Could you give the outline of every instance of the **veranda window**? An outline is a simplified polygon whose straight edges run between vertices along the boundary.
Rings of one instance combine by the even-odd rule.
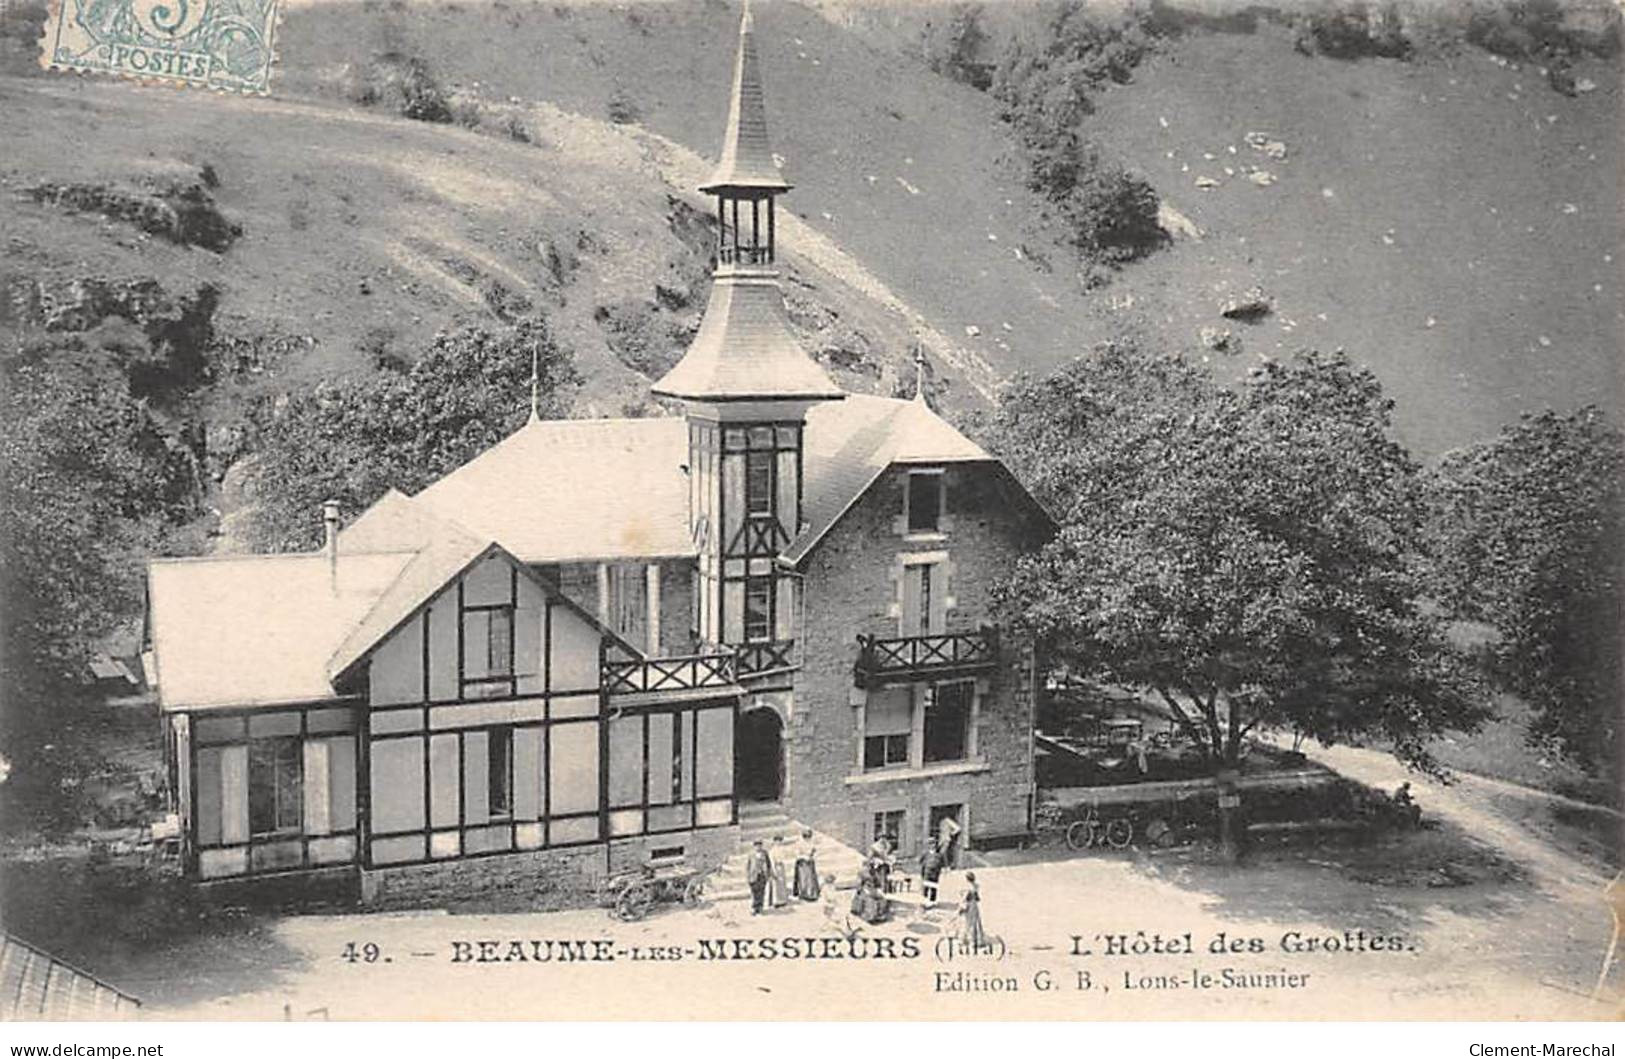
[[[302,823],[303,787],[301,742],[296,738],[259,739],[249,744],[249,822],[252,836],[261,836],[300,831]]]

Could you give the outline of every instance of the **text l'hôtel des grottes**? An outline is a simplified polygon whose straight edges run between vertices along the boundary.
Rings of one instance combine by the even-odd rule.
[[[653,962],[713,962],[761,960],[856,961],[911,960],[922,956],[919,940],[912,936],[898,937],[775,936],[701,939],[694,943],[663,945],[628,945],[609,938],[581,939],[475,939],[451,941],[448,956],[452,964],[603,963],[622,961]]]
[[[1270,935],[1237,935],[1223,930],[1206,937],[1198,937],[1192,932],[1149,932],[1144,930],[1069,935],[1070,956],[1137,957],[1212,955],[1219,956],[1259,955],[1274,953],[1294,955],[1386,955],[1418,952],[1417,940],[1406,935],[1373,933],[1358,928],[1326,931],[1289,930]]]

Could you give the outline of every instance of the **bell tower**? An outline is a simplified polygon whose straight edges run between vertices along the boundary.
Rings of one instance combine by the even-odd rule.
[[[690,520],[699,554],[696,583],[699,638],[705,642],[736,648],[742,677],[788,669],[797,664],[795,578],[778,566],[777,557],[802,530],[803,441],[806,411],[816,402],[841,399],[844,394],[800,348],[790,330],[776,271],[776,200],[790,188],[774,163],[749,3],[741,20],[728,117],[718,167],[698,190],[715,197],[718,239],[712,289],[699,331],[683,358],[651,388],[655,394],[682,400],[689,428]]]

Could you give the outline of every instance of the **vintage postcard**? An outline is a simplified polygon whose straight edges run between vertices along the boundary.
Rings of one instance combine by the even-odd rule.
[[[0,1016],[8,1020],[1365,1020],[1617,1020],[1624,1011],[1620,684],[1625,576],[1620,8],[1604,0],[1006,1],[0,0],[0,694]]]

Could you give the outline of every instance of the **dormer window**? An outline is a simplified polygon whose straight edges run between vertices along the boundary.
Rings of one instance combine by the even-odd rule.
[[[940,533],[944,499],[943,472],[939,469],[925,470],[913,470],[908,473],[906,500],[907,527],[909,533]]]

